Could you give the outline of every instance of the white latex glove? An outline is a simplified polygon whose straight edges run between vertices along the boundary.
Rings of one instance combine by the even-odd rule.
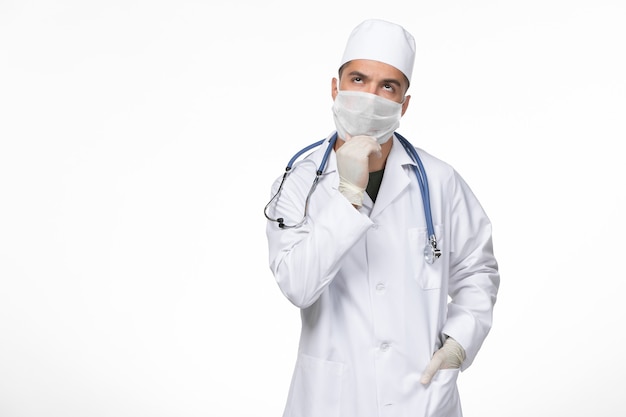
[[[381,147],[372,136],[362,136],[346,137],[344,144],[336,151],[337,165],[338,172],[340,176],[339,191],[354,205],[358,207],[362,206],[363,197],[369,178],[369,157],[374,154],[381,157]]]
[[[429,383],[438,370],[443,369],[452,369],[459,368],[466,357],[465,352],[462,346],[452,338],[448,337],[441,348],[435,352],[431,360],[422,375],[420,382],[425,385]]]

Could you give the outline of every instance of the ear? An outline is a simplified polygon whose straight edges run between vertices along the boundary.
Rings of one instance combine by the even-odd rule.
[[[332,78],[331,87],[331,94],[333,101],[334,101],[338,93],[338,79],[334,77]]]
[[[408,107],[411,96],[410,95],[406,95],[405,98],[403,105],[402,103],[402,107],[401,116],[403,116],[404,115]]]

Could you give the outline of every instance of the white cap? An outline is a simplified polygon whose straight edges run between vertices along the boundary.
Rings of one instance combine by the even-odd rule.
[[[393,23],[377,19],[370,19],[364,21],[353,30],[348,40],[341,62],[340,67],[351,60],[360,59],[374,60],[391,65],[401,71],[410,82],[415,58],[415,42],[413,36],[402,27]]]

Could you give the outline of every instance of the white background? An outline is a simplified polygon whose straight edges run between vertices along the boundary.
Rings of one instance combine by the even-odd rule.
[[[619,0],[435,1],[193,1],[189,0],[29,1],[0,0],[0,417],[279,416],[282,412],[297,348],[299,313],[281,294],[268,269],[263,212],[271,183],[295,151],[332,131],[330,85],[350,30],[364,18],[376,17],[399,22],[414,34],[418,45],[411,104],[399,130],[414,143],[453,165],[470,184],[492,219],[502,282],[493,329],[473,366],[459,377],[465,416],[626,416],[624,280],[625,189],[622,145],[626,136],[626,5]]]

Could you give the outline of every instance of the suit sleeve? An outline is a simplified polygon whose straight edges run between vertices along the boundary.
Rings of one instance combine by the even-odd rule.
[[[466,352],[466,359],[463,363],[461,369],[465,369],[471,365],[491,328],[494,307],[500,282],[500,277],[492,243],[492,225],[477,199],[463,179],[455,172],[452,188],[452,205],[450,209],[450,239],[452,243],[448,292],[451,300],[448,306],[447,320],[443,328],[443,333],[454,338],[462,345]]]
[[[372,225],[371,220],[357,211],[339,192],[332,184],[335,179],[335,172],[323,175],[311,197],[309,205],[309,214],[304,224],[298,228],[284,229],[279,228],[276,222],[268,221],[266,228],[269,248],[269,266],[282,292],[293,305],[302,308],[306,308],[315,302],[335,277],[341,266],[342,257],[364,234]],[[272,210],[274,214],[284,218],[286,224],[296,224],[302,219],[305,203],[314,175],[310,170],[300,168],[288,177],[281,193]],[[279,179],[272,186],[272,196],[278,188]]]

